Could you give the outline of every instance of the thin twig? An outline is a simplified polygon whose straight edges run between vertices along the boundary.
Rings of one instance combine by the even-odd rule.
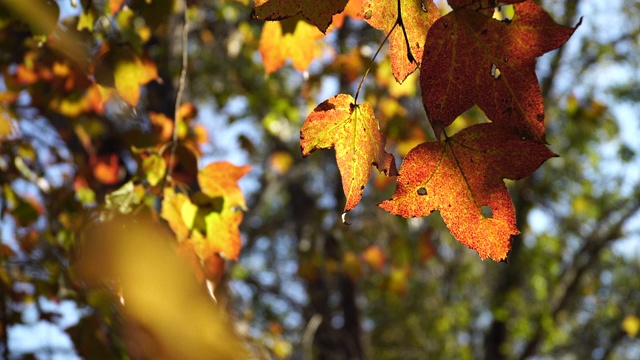
[[[321,324],[323,320],[322,316],[319,314],[314,314],[309,321],[304,331],[302,343],[304,352],[303,357],[305,359],[313,359],[313,342],[315,334],[318,328]]]
[[[398,21],[396,21],[391,29],[388,33],[383,41],[380,45],[377,50],[373,56],[367,69],[362,77],[355,95],[354,100],[354,104],[358,105],[357,104],[358,97],[363,84],[366,77],[370,71],[377,56],[390,35],[398,24]]]
[[[188,63],[188,36],[189,26],[187,6],[185,2],[183,26],[182,27],[181,45],[182,47],[182,60],[181,69],[175,101],[174,116],[174,125],[172,137],[172,142],[166,178],[167,180],[171,178],[175,161],[175,156],[178,145],[179,111],[184,91],[186,79]]]

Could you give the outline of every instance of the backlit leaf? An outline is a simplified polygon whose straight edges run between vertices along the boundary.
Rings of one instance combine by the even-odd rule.
[[[246,209],[245,198],[236,182],[250,170],[250,166],[237,166],[225,161],[211,163],[198,174],[198,180],[203,194],[213,202],[217,198],[222,198],[222,209],[214,209],[204,216],[204,224],[206,237],[193,240],[195,250],[199,257],[204,260],[214,254],[218,254],[227,259],[237,260],[241,246],[241,239],[238,227],[242,221],[243,215],[240,209]]]
[[[162,203],[161,217],[166,220],[173,231],[176,235],[179,242],[182,242],[188,239],[190,230],[193,225],[193,222],[187,224],[184,218],[189,216],[183,216],[184,213],[189,213],[188,208],[193,206],[189,198],[185,194],[177,193],[171,188],[167,186],[164,190],[164,195]]]
[[[335,28],[339,28],[343,25],[345,17],[350,17],[356,20],[363,20],[363,0],[350,0],[346,6],[343,11],[339,13],[334,15],[333,18],[332,24]]]
[[[105,196],[105,204],[107,209],[117,210],[123,214],[128,214],[132,212],[134,208],[134,205],[139,205],[144,194],[144,189],[138,185],[134,185],[133,181],[129,181],[121,187]]]
[[[135,107],[139,101],[141,86],[157,78],[157,69],[151,61],[142,59],[130,48],[126,46],[117,46],[110,50],[103,51],[100,56],[95,65],[94,76],[97,82],[102,86],[115,88],[118,95],[128,104]]]
[[[380,171],[392,176],[397,172],[393,156],[385,151],[385,139],[374,116],[373,110],[370,104],[366,103],[356,105],[354,99],[350,95],[340,94],[327,100],[316,107],[307,118],[301,129],[301,145],[302,155],[306,157],[317,149],[324,149],[335,148],[337,164],[341,174],[344,193],[347,199],[344,211],[352,210],[359,202],[364,188],[371,174],[371,165],[375,165]]]
[[[375,28],[384,31],[386,35],[393,29],[389,36],[390,56],[392,64],[392,72],[397,81],[402,83],[410,73],[416,70],[423,58],[423,48],[428,31],[431,26],[440,16],[439,12],[432,0],[365,0],[363,11],[365,21]]]
[[[324,36],[319,30],[307,22],[297,18],[293,18],[277,22],[266,22],[263,27],[259,44],[259,50],[262,56],[263,63],[267,74],[274,72],[284,65],[287,59],[291,59],[294,67],[300,71],[305,71],[314,58],[315,50],[315,42]]]
[[[577,27],[566,27],[558,24],[538,5],[531,1],[514,5],[515,15],[512,21],[499,21],[464,7],[453,11],[437,21],[429,30],[420,74],[423,99],[431,123],[437,136],[461,114],[476,104],[482,109],[490,120],[518,131],[523,137],[544,143],[544,112],[542,96],[535,72],[535,58],[560,46],[569,39]]]
[[[332,16],[343,11],[349,0],[255,0],[252,17],[262,20],[280,20],[293,17],[300,14],[312,24],[324,33],[332,22]]]
[[[9,114],[5,109],[4,106],[0,106],[0,140],[9,138],[14,132],[14,127],[13,122]]]
[[[624,319],[621,326],[622,328],[630,337],[635,338],[640,330],[640,320],[637,316],[631,315],[627,315]]]
[[[160,156],[156,154],[152,154],[145,158],[142,163],[142,168],[148,181],[151,186],[156,186],[164,177],[167,169],[167,165],[165,160]]]
[[[517,180],[529,175],[545,161],[554,155],[545,145],[529,140],[523,140],[520,136],[506,132],[497,124],[479,124],[467,128],[445,141],[423,143],[412,150],[405,159],[400,170],[396,191],[392,198],[381,203],[380,207],[394,214],[406,217],[423,217],[438,209],[453,236],[470,248],[477,251],[483,260],[488,257],[497,261],[505,259],[510,248],[510,237],[519,233],[515,221],[515,211],[503,179]]]
[[[244,196],[237,182],[241,178],[251,170],[251,166],[237,166],[225,161],[221,161],[212,163],[205,167],[198,175],[198,181],[204,194],[211,198],[220,197],[224,197],[224,209],[246,209]]]

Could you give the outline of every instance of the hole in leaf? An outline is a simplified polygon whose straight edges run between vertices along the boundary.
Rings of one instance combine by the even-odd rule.
[[[427,195],[427,191],[426,188],[422,187],[421,187],[417,190],[417,194],[423,196],[423,195]]]
[[[445,22],[444,25],[444,27],[448,27],[448,22]]]
[[[491,207],[484,205],[482,206],[481,207],[481,211],[483,218],[492,218],[493,216],[493,212]]]
[[[427,12],[427,9],[423,1],[421,3],[421,7],[422,11]]]
[[[366,11],[364,15],[364,18],[367,20],[371,19],[372,15],[372,10],[370,9]]]
[[[499,68],[494,64],[492,64],[491,67],[490,73],[492,77],[496,80],[498,80],[501,75],[501,72]]]
[[[495,7],[494,12],[492,17],[497,20],[507,22],[511,22],[515,14],[515,10],[513,6],[514,5],[502,5],[502,6]]]

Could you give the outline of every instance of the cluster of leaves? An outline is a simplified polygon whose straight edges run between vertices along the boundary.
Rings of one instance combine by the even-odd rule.
[[[67,20],[67,28],[56,27],[59,14],[57,2],[47,1],[48,8],[31,9],[36,5],[3,4],[3,14],[10,14],[3,24],[3,42],[13,41],[8,34],[21,30],[25,44],[22,52],[3,62],[5,89],[3,93],[1,127],[5,129],[3,147],[10,148],[13,143],[5,141],[12,136],[12,119],[19,116],[13,109],[19,106],[19,93],[26,92],[32,94],[29,105],[39,109],[42,115],[64,117],[68,123],[60,125],[72,131],[69,137],[76,137],[82,152],[88,157],[86,166],[74,175],[73,182],[84,206],[91,206],[106,194],[93,194],[93,183],[120,188],[106,196],[106,207],[126,214],[133,211],[135,206],[149,200],[145,194],[162,194],[162,216],[176,233],[179,241],[190,243],[201,261],[221,256],[228,259],[237,259],[240,246],[238,227],[242,217],[240,210],[246,206],[236,181],[250,169],[223,162],[212,163],[199,172],[196,165],[187,170],[176,169],[176,163],[196,162],[199,155],[198,145],[206,139],[203,127],[189,125],[198,113],[193,104],[176,104],[175,113],[163,114],[152,110],[140,115],[135,109],[150,105],[140,103],[145,84],[163,81],[155,64],[145,49],[148,42],[160,31],[154,23],[170,14],[170,9],[161,11],[162,3],[147,4],[137,1],[125,7],[124,1],[111,1],[101,5],[88,1],[82,3],[82,11],[79,16]],[[107,127],[109,122],[109,111],[115,107],[131,110],[129,114],[148,118],[153,130],[141,137],[113,147],[105,137],[114,136]],[[118,36],[102,34],[95,26],[101,17],[113,19]],[[41,23],[27,23],[28,28],[22,28],[23,14],[32,10],[42,12],[43,23],[53,25],[43,28]],[[197,191],[191,199],[181,191],[180,183],[191,185],[197,172]],[[137,172],[130,174],[123,161],[129,156],[135,157]],[[143,25],[135,20],[140,13],[148,15]],[[81,41],[89,32],[95,36],[89,41]],[[180,141],[180,151],[175,151]]]
[[[517,180],[529,175],[554,154],[546,145],[544,127],[544,109],[541,91],[535,73],[536,58],[566,43],[577,27],[560,26],[537,4],[530,0],[489,1],[485,0],[447,1],[453,10],[442,17],[433,1],[364,1],[360,14],[372,26],[385,32],[389,41],[392,73],[399,83],[419,67],[423,104],[437,140],[417,145],[405,158],[399,171],[396,191],[392,198],[379,205],[388,212],[406,217],[423,217],[438,209],[452,234],[465,245],[477,251],[483,259],[488,257],[497,261],[506,259],[510,247],[511,237],[519,233],[515,221],[515,212],[503,179]],[[301,145],[303,156],[307,156],[317,149],[335,148],[346,200],[345,213],[357,206],[370,175],[371,164],[389,176],[396,175],[394,157],[385,151],[385,138],[370,106],[342,93],[318,105],[307,118],[301,130]],[[299,14],[323,31],[327,30],[328,15],[342,10],[341,6],[327,14],[329,7],[314,13],[302,2],[295,6],[273,1],[256,2],[254,17],[266,20],[289,18]],[[485,113],[491,123],[473,125],[451,136],[447,134],[446,128],[475,104]],[[513,17],[500,19],[492,16],[503,6],[513,6]]]
[[[0,276],[3,300],[2,311],[7,311],[3,297],[9,293],[13,302],[31,301],[29,293],[15,288],[18,282],[37,284],[37,292],[56,302],[71,297],[80,304],[86,303],[102,311],[69,330],[83,356],[93,358],[113,346],[105,335],[102,343],[84,348],[82,336],[84,326],[96,327],[94,321],[107,323],[105,331],[114,326],[106,317],[112,310],[83,287],[82,274],[68,270],[69,262],[55,259],[71,259],[76,251],[82,252],[80,238],[99,235],[88,230],[87,225],[98,221],[114,227],[136,227],[136,221],[123,225],[120,216],[127,215],[134,219],[152,219],[155,227],[173,230],[176,239],[174,251],[189,262],[201,285],[207,280],[217,284],[223,276],[226,259],[237,260],[241,245],[239,227],[246,204],[237,182],[251,167],[217,161],[200,168],[201,144],[207,141],[206,128],[196,123],[198,111],[194,104],[174,101],[179,81],[165,63],[156,62],[166,50],[157,44],[168,37],[167,19],[195,10],[185,7],[175,12],[172,1],[81,1],[75,15],[61,18],[57,1],[43,0],[32,2],[3,2],[0,6],[0,69],[1,73],[0,104],[0,221],[5,237],[11,230],[16,244],[2,244]],[[103,273],[103,286],[119,276]],[[22,259],[32,259],[36,267],[46,268],[47,272],[33,271],[29,262]],[[17,319],[0,319],[3,330]],[[110,286],[114,297],[122,290]]]

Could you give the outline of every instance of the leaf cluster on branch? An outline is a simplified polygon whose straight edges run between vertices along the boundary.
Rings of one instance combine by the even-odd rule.
[[[510,248],[511,237],[519,233],[515,220],[515,211],[503,179],[517,180],[532,174],[543,162],[556,155],[546,146],[544,103],[535,72],[536,58],[563,45],[577,28],[558,25],[541,6],[530,0],[449,0],[452,11],[442,16],[432,0],[364,0],[359,14],[367,23],[387,34],[393,76],[400,84],[419,67],[423,104],[437,140],[418,145],[408,153],[399,170],[396,193],[378,206],[391,213],[407,217],[423,217],[438,209],[453,235],[462,243],[478,252],[481,257],[500,261],[506,259]],[[307,118],[301,130],[300,142],[303,157],[318,149],[334,148],[346,199],[345,214],[359,203],[373,165],[388,176],[396,176],[395,161],[385,150],[385,138],[370,104],[357,102],[362,81],[355,96],[340,94],[318,105]],[[311,7],[307,1],[266,0],[255,2],[254,17],[263,20],[282,20],[282,26],[299,13],[322,32],[327,32],[332,15],[341,12],[346,4],[332,1],[332,7]],[[485,113],[491,123],[474,125],[450,136],[445,129],[474,105]],[[513,16],[501,19],[494,16],[504,6],[513,6]],[[283,59],[273,68],[269,56],[264,56],[267,73],[282,65]],[[302,64],[293,57],[297,69]],[[295,31],[301,28],[299,19]]]

